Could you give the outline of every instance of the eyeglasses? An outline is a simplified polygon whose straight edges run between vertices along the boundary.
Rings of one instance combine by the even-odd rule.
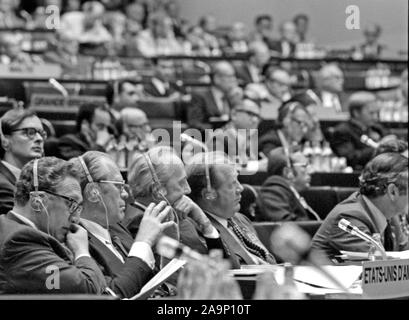
[[[22,131],[24,135],[30,139],[34,139],[35,138],[37,133],[41,134],[40,135],[43,139],[44,141],[47,137],[47,133],[46,131],[42,129],[30,128],[21,128],[19,129],[15,129],[10,132],[13,132]]]
[[[120,192],[121,193],[125,191],[125,192],[129,192],[126,190],[129,190],[129,185],[127,184],[123,181],[117,181],[105,180],[96,181],[99,183],[107,183],[112,184],[116,186]]]
[[[45,192],[52,195],[63,199],[69,202],[68,206],[70,215],[75,215],[73,214],[80,215],[83,209],[83,205],[79,203],[75,200],[73,198],[55,193],[48,190],[42,190]]]
[[[296,167],[301,167],[305,169],[309,167],[311,165],[308,163],[293,163],[293,166]]]
[[[236,112],[243,112],[247,114],[252,117],[256,117],[257,119],[261,119],[261,118],[260,114],[258,114],[254,112],[242,109],[236,109]]]

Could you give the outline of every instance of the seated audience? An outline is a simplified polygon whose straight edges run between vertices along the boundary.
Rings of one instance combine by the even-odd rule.
[[[12,109],[4,114],[0,120],[0,134],[1,138],[0,157],[0,215],[5,214],[13,208],[14,202],[14,195],[16,182],[19,178],[23,166],[31,160],[43,156],[44,141],[47,137],[40,120],[33,111],[21,109]]]
[[[105,105],[83,104],[79,109],[76,122],[76,129],[77,133],[73,134],[66,134],[59,139],[58,146],[58,151],[59,157],[66,160],[77,157],[86,152],[91,150],[104,151],[113,137],[109,130],[112,129],[112,117]]]
[[[212,15],[205,15],[200,18],[198,24],[202,31],[202,37],[204,41],[207,48],[209,48],[211,54],[216,55],[220,54],[221,53],[220,49],[220,45],[218,40],[214,34],[216,29],[216,20],[214,16]]]
[[[237,89],[237,80],[233,66],[228,61],[220,61],[215,64],[212,71],[212,84],[210,88],[198,89],[192,96],[192,102],[187,111],[187,122],[190,127],[201,129],[212,128],[211,122],[215,120],[227,122],[230,117],[231,103],[229,100],[229,96],[233,90]]]
[[[330,63],[323,66],[319,71],[317,75],[316,81],[316,85],[317,89],[312,91],[315,93],[315,99],[321,102],[321,106],[327,108],[331,108],[335,112],[343,112],[345,107],[344,104],[345,97],[343,91],[344,79],[344,75],[341,69],[335,64]]]
[[[204,254],[208,253],[210,249],[221,249],[222,246],[218,232],[212,225],[207,217],[199,207],[187,196],[191,191],[188,183],[186,179],[186,175],[183,163],[173,150],[168,147],[158,147],[150,149],[147,153],[136,155],[128,171],[128,181],[134,202],[127,209],[126,216],[124,224],[134,236],[139,227],[141,214],[146,210],[146,205],[152,202],[157,203],[164,201],[173,208],[174,217],[173,218],[177,223],[177,231],[168,230],[168,236],[179,238],[180,242]]]
[[[152,60],[154,67],[153,69],[154,75],[150,78],[148,83],[144,83],[144,94],[149,97],[168,97],[173,95],[179,90],[175,84],[175,68],[173,60],[153,59]]]
[[[162,12],[156,12],[149,15],[148,22],[148,28],[140,32],[135,39],[136,43],[136,47],[140,54],[145,56],[168,55],[175,55],[184,53],[184,49],[181,43],[176,38],[172,26],[172,22],[171,18]]]
[[[169,212],[170,208],[165,208],[167,203],[163,202],[156,206],[150,205],[145,212],[135,239],[125,227],[120,224],[124,217],[125,211],[125,202],[128,197],[127,189],[119,169],[113,160],[106,154],[96,151],[89,151],[82,156],[69,160],[78,173],[83,196],[83,211],[81,216],[80,225],[88,231],[90,253],[100,267],[109,288],[118,296],[122,298],[128,298],[137,294],[145,283],[151,278],[155,264],[152,248],[162,230],[174,222],[161,222]]]
[[[0,0],[0,28],[24,28],[26,24],[24,20],[16,14],[17,9],[18,5],[18,1],[12,0]]]
[[[332,258],[337,255],[341,254],[340,250],[364,252],[368,252],[370,247],[369,243],[356,236],[349,234],[338,227],[338,223],[343,217],[349,221],[367,235],[371,236],[375,233],[381,234],[382,243],[386,251],[398,250],[394,240],[394,236],[391,231],[390,220],[399,214],[408,215],[408,159],[397,153],[385,153],[377,156],[366,165],[360,177],[360,190],[336,206],[328,215],[312,240],[312,249],[324,252],[328,257]]]
[[[16,186],[15,205],[9,213],[0,217],[0,293],[17,294],[101,294],[105,291],[106,285],[104,277],[95,261],[91,258],[88,246],[88,238],[86,230],[77,224],[82,210],[82,201],[81,188],[75,171],[69,163],[50,156],[27,163],[23,168]],[[58,280],[51,277],[58,270]]]
[[[268,131],[259,139],[259,149],[267,156],[270,151],[278,147],[282,147],[290,152],[289,153],[299,150],[301,141],[304,139],[309,129],[308,119],[309,115],[305,108],[299,102],[288,101],[280,107],[277,119],[277,129],[272,129]]]
[[[379,38],[381,34],[382,30],[381,26],[378,24],[372,23],[365,26],[363,30],[363,33],[365,40],[363,43],[353,49],[353,58],[358,59],[378,59],[382,56],[385,46],[379,43]]]
[[[23,36],[20,34],[13,34],[8,32],[0,34],[0,64],[3,64],[13,66],[14,68],[23,69],[23,70],[31,67],[34,65],[43,63],[42,58],[37,55],[31,55],[23,51],[23,46],[22,48],[23,40]]]
[[[311,179],[311,168],[307,158],[301,152],[297,152],[290,155],[290,159],[288,159],[280,147],[269,153],[268,160],[267,171],[268,177],[261,187],[258,200],[259,215],[255,218],[260,221],[291,221],[314,220],[320,220],[318,215],[307,203],[300,195],[301,192],[309,188]]]
[[[224,46],[222,49],[225,53],[246,53],[248,50],[248,41],[246,31],[246,27],[244,23],[240,22],[234,22],[231,27],[230,31],[228,32]]]
[[[245,165],[250,160],[258,160],[258,133],[257,129],[260,121],[260,106],[252,100],[246,98],[234,106],[231,112],[231,119],[226,125],[221,128],[216,130],[212,137],[206,137],[209,150],[225,152],[232,161]]]
[[[269,48],[273,38],[273,19],[271,15],[267,14],[260,14],[255,17],[254,24],[255,28],[254,32],[250,35],[250,40],[253,41],[263,41]]]
[[[246,85],[250,83],[261,83],[263,79],[262,71],[264,67],[268,62],[270,57],[270,53],[267,46],[264,42],[258,41],[260,42],[254,42],[249,45],[248,58],[248,62],[244,63],[240,66],[236,68],[237,77],[242,84]]]
[[[275,258],[264,246],[259,239],[253,226],[250,220],[239,212],[240,208],[240,199],[243,188],[237,179],[238,174],[236,165],[223,156],[219,156],[213,153],[203,155],[210,159],[199,159],[190,163],[186,169],[189,184],[193,188],[190,196],[195,203],[205,212],[213,225],[218,231],[223,241],[224,248],[231,260],[235,261],[234,265],[261,264],[276,264]]]
[[[362,169],[369,160],[373,157],[375,148],[369,142],[365,142],[364,138],[372,140],[375,143],[380,142],[382,138],[387,139],[390,137],[385,137],[385,131],[380,124],[378,119],[379,109],[376,97],[374,94],[367,92],[356,92],[350,96],[348,103],[350,118],[347,122],[338,124],[331,134],[330,141],[331,147],[336,155],[340,157],[346,157],[348,165],[352,167],[356,170]]]
[[[280,35],[280,39],[271,41],[269,47],[274,55],[278,55],[285,58],[288,57],[293,57],[295,52],[295,47],[298,37],[295,24],[291,21],[286,21],[280,25],[279,30]]]

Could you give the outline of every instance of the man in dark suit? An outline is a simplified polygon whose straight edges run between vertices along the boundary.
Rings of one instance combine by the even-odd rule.
[[[88,248],[88,240],[86,230],[77,224],[82,208],[82,202],[81,189],[75,172],[69,164],[62,160],[52,157],[45,157],[28,163],[23,168],[16,186],[15,204],[12,210],[5,216],[0,216],[0,293],[19,294],[25,293],[62,294],[101,294],[105,290],[106,284],[103,276],[95,261],[91,258]]]
[[[223,241],[224,249],[232,264],[233,267],[250,264],[272,264],[276,263],[274,256],[264,247],[257,235],[251,223],[251,221],[239,212],[241,195],[243,188],[237,179],[237,167],[224,156],[219,156],[215,153],[209,153],[207,159],[200,158],[200,155],[189,164],[186,169],[188,177],[188,181],[192,188],[190,196],[200,207],[207,215],[213,225],[218,231]]]
[[[83,192],[84,209],[80,223],[88,232],[91,256],[96,260],[106,278],[108,287],[116,294],[122,298],[128,298],[137,294],[146,282],[152,277],[155,264],[152,248],[163,229],[169,226],[172,222],[161,223],[169,211],[169,207],[165,210],[165,202],[155,206],[151,205],[144,213],[137,235],[134,239],[126,228],[119,223],[124,219],[125,201],[128,196],[127,187],[117,166],[109,156],[103,153],[95,151],[89,151],[79,158],[75,158],[70,161],[78,171]]]
[[[277,148],[268,155],[268,177],[261,187],[259,196],[257,201],[260,215],[255,218],[260,221],[291,221],[314,220],[320,220],[318,215],[307,203],[304,198],[301,197],[299,193],[305,190],[309,187],[311,178],[310,174],[311,172],[308,160],[302,153],[298,152],[291,155],[291,159],[288,159],[281,148]]]
[[[236,74],[239,81],[244,86],[250,83],[259,83],[263,81],[262,71],[265,64],[269,61],[270,55],[269,48],[264,42],[260,41],[258,42],[254,42],[249,45],[248,56],[249,54],[248,62],[243,62],[240,66],[236,67]]]
[[[295,48],[297,40],[296,25],[291,21],[286,21],[280,25],[279,31],[280,33],[280,40],[274,40],[270,42],[269,47],[273,52],[280,56],[285,58],[288,57],[293,57],[295,52]]]
[[[13,208],[14,202],[14,197],[15,185],[23,166],[32,159],[41,157],[43,154],[44,141],[47,136],[40,120],[33,111],[21,109],[12,109],[4,114],[1,119],[0,126],[1,145],[0,150],[0,183],[0,215],[5,214]]]
[[[344,75],[341,69],[334,63],[330,63],[323,66],[318,72],[317,77],[316,89],[311,92],[316,94],[311,96],[321,107],[332,109],[334,113],[341,112],[346,109],[345,102],[345,95],[343,91],[344,79]]]
[[[144,83],[143,87],[145,95],[151,97],[169,97],[178,92],[178,87],[171,81],[175,81],[175,71],[174,62],[171,60],[166,60],[154,58],[152,61],[154,68],[154,75],[150,78],[148,83]]]
[[[397,153],[385,153],[377,156],[367,164],[362,173],[360,180],[360,190],[339,204],[330,212],[312,240],[312,249],[322,251],[330,258],[340,254],[340,250],[363,252],[368,252],[370,247],[369,243],[356,236],[349,234],[338,227],[338,223],[343,217],[349,221],[367,235],[372,236],[375,232],[380,234],[384,248],[389,251],[396,250],[396,246],[389,222],[394,217],[400,214],[408,215],[408,159]]]
[[[144,154],[139,154],[134,157],[134,160],[128,171],[128,180],[132,193],[132,206],[127,208],[126,216],[124,223],[134,236],[140,228],[141,214],[145,209],[148,204],[152,202],[157,203],[161,201],[167,202],[173,209],[173,214],[169,218],[177,222],[177,228],[169,228],[165,230],[165,234],[176,239],[203,254],[208,254],[209,250],[214,249],[222,249],[221,241],[218,233],[201,209],[191,199],[186,196],[191,191],[186,179],[186,175],[183,163],[173,149],[166,147],[154,147]]]
[[[387,139],[391,138],[385,135],[385,131],[379,123],[378,115],[379,109],[375,95],[368,92],[357,92],[352,94],[348,102],[350,116],[350,120],[335,127],[330,135],[330,141],[331,147],[337,156],[342,157],[346,157],[348,165],[357,170],[362,169],[369,160],[373,157],[377,143],[381,142],[382,138]]]
[[[91,104],[83,104],[79,109],[76,122],[76,134],[66,134],[59,139],[56,156],[66,160],[77,157],[86,152],[91,150],[104,151],[113,137],[109,130],[113,130],[113,126],[112,123],[113,119],[107,108],[103,105]]]
[[[230,119],[231,97],[233,90],[237,88],[237,81],[234,68],[228,61],[220,61],[215,64],[212,73],[212,85],[208,88],[197,89],[192,95],[192,101],[186,113],[187,122],[190,127],[201,129],[212,128],[212,122],[218,121],[221,122],[226,122]]]

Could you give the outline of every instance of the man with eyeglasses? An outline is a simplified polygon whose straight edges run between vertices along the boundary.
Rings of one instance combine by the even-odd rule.
[[[43,152],[44,142],[47,137],[40,120],[33,111],[22,109],[14,109],[5,113],[0,121],[0,134],[1,138],[0,157],[0,214],[5,214],[12,209],[13,205],[15,186],[16,182],[19,177],[22,167],[32,159],[43,157]]]
[[[359,252],[368,252],[370,247],[369,243],[356,236],[349,234],[338,227],[338,222],[344,218],[369,236],[379,232],[384,249],[388,251],[395,251],[399,250],[396,238],[391,226],[391,221],[395,216],[408,214],[408,159],[398,153],[384,153],[375,157],[366,165],[361,174],[360,179],[359,191],[354,193],[348,198],[336,206],[328,215],[312,240],[312,248],[324,253],[331,259],[341,254],[341,250]]]
[[[258,134],[257,129],[261,118],[260,115],[260,106],[253,100],[246,98],[233,107],[231,114],[231,120],[224,126],[216,131],[212,138],[208,137],[207,143],[209,150],[216,151],[220,151],[225,153],[234,161],[245,164],[250,160],[258,160]]]
[[[16,186],[15,199],[15,204],[8,214],[0,217],[0,294],[102,294],[106,286],[105,280],[97,264],[91,257],[88,247],[88,239],[86,230],[77,224],[82,210],[82,200],[81,189],[76,172],[70,164],[63,160],[52,157],[45,157],[38,160],[31,161],[23,167]]]
[[[260,214],[255,216],[258,221],[290,221],[321,220],[318,215],[307,203],[304,198],[301,197],[300,192],[304,191],[310,186],[311,176],[311,168],[306,157],[300,152],[293,153],[288,159],[281,148],[277,148],[269,154],[267,170],[268,177],[261,187],[257,203]]]
[[[152,249],[157,239],[164,229],[170,226],[174,222],[164,222],[165,218],[171,209],[163,202],[156,204],[150,204],[144,212],[135,239],[121,223],[125,216],[126,202],[128,198],[129,187],[125,184],[119,169],[113,160],[106,154],[95,151],[86,152],[81,158],[75,158],[70,160],[79,174],[84,202],[84,208],[80,224],[88,231],[91,256],[96,260],[104,275],[108,286],[115,294],[122,298],[129,298],[137,294],[140,290],[153,275],[155,267],[155,260]]]

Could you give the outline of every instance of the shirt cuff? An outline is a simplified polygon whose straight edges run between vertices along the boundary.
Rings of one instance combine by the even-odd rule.
[[[208,234],[203,234],[204,237],[211,239],[216,239],[220,237],[220,236],[216,228],[214,226],[212,229],[212,232]]]
[[[75,261],[76,261],[80,258],[83,257],[87,257],[91,258],[92,257],[88,254],[84,254],[86,253],[82,254],[81,254],[75,257]]]
[[[141,241],[137,241],[133,243],[129,253],[127,257],[136,257],[141,259],[142,260],[153,270],[155,266],[155,261],[153,253],[151,247],[145,242]]]

